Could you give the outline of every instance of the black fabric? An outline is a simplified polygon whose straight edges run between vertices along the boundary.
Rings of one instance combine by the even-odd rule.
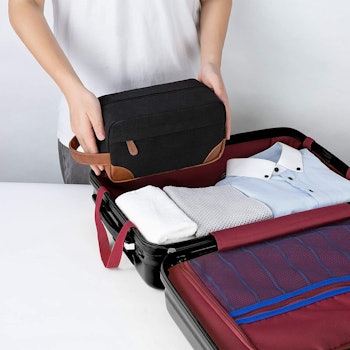
[[[98,144],[100,153],[110,153],[112,165],[127,168],[137,177],[202,164],[212,149],[220,143],[225,137],[225,122],[226,118],[225,107],[215,93],[197,80],[191,79],[183,81],[144,88],[103,96],[100,100],[106,133],[106,139]],[[129,140],[133,140],[139,153],[135,156],[129,154],[126,143]]]

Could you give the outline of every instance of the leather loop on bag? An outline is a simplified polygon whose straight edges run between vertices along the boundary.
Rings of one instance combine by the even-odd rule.
[[[130,154],[130,155],[135,156],[138,154],[138,149],[134,141],[132,140],[127,140],[126,142],[128,150]]]
[[[99,189],[97,193],[95,208],[95,222],[97,231],[100,254],[103,263],[106,268],[111,268],[118,267],[120,263],[123,251],[124,243],[127,234],[132,227],[136,227],[130,220],[126,221],[123,226],[118,235],[112,248],[110,247],[110,243],[108,238],[107,233],[100,216],[100,210],[104,194],[109,192],[106,188],[102,186]]]
[[[81,164],[94,165],[108,165],[111,163],[110,158],[110,154],[108,153],[96,153],[98,154],[82,152],[78,151],[80,144],[76,136],[74,136],[70,142],[69,144],[69,148],[72,156],[75,161]]]

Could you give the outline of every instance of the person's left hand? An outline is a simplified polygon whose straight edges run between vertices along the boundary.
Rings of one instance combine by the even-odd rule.
[[[215,92],[215,93],[224,104],[226,112],[226,139],[229,140],[231,133],[231,120],[229,102],[228,97],[220,69],[213,64],[207,63],[209,64],[202,64],[198,76],[198,80],[206,85]]]

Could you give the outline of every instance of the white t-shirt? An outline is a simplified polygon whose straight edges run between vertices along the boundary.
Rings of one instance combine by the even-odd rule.
[[[85,86],[97,96],[150,85],[197,77],[200,53],[198,33],[200,6],[200,0],[52,0],[54,12],[54,32],[62,48]],[[73,135],[70,127],[68,106],[62,96],[59,113],[58,130],[58,139],[67,146]]]

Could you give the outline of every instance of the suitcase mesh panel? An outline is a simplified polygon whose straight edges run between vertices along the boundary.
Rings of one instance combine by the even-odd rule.
[[[343,293],[350,292],[350,219],[342,222],[278,239],[227,251],[211,253],[189,261],[191,267],[201,280],[231,316],[235,317],[238,323],[248,323],[301,307],[320,300]]]

